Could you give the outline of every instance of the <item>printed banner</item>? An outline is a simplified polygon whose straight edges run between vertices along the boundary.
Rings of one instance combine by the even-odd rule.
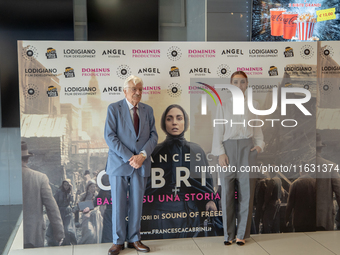
[[[289,202],[290,186],[304,174],[310,174],[316,166],[315,152],[316,122],[316,105],[332,105],[331,96],[323,99],[321,86],[316,82],[322,70],[335,72],[335,64],[325,56],[334,55],[335,43],[318,45],[314,42],[241,43],[80,42],[52,41],[18,41],[21,130],[22,141],[26,142],[29,154],[23,156],[24,240],[26,247],[112,242],[111,210],[119,210],[111,201],[110,185],[105,170],[108,148],[104,138],[104,128],[108,105],[124,98],[123,85],[125,79],[132,74],[139,76],[144,81],[142,101],[153,108],[159,138],[157,147],[151,155],[152,167],[144,198],[141,232],[143,240],[154,239],[223,235],[223,182],[221,176],[224,170],[229,172],[241,170],[258,180],[253,193],[254,204],[251,208],[251,234],[298,231],[300,226],[292,219],[293,201]],[[234,169],[229,163],[229,169],[221,167],[216,149],[216,131],[221,127],[246,134],[252,129],[263,134],[262,138],[250,139],[263,150],[258,155],[250,154],[255,163],[251,165],[242,165]],[[230,79],[235,72],[247,75],[246,92],[241,99],[233,94],[242,93]],[[231,193],[237,204],[240,200],[241,187],[236,184]],[[179,115],[183,116],[177,127],[171,127],[167,119]],[[317,58],[322,48],[324,56],[325,65],[318,65]],[[218,115],[219,109],[226,109],[231,115]],[[32,228],[39,221],[47,225],[39,229]],[[232,112],[240,109],[234,102],[243,104],[243,112]],[[334,92],[337,84],[326,83]],[[39,196],[43,197],[38,204],[33,202]],[[309,219],[315,229],[315,217]],[[39,185],[44,186],[44,190],[36,191]],[[316,198],[312,196],[312,203],[316,204]]]
[[[336,40],[340,40],[339,33],[339,18],[336,14],[339,10],[339,2],[336,1],[314,0],[307,2],[303,0],[289,0],[267,1],[253,0],[252,27],[252,41],[313,41],[324,40],[322,41]]]

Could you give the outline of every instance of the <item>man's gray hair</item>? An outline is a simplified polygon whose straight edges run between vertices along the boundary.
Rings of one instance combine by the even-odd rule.
[[[123,90],[127,89],[129,87],[129,83],[131,80],[133,84],[136,85],[139,83],[141,83],[143,87],[143,83],[142,79],[134,75],[131,75],[125,80]]]

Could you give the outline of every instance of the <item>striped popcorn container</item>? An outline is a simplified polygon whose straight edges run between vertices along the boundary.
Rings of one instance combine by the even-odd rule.
[[[304,21],[306,22],[297,22],[297,28],[298,40],[302,40],[303,41],[307,40],[311,37],[313,36],[314,26],[315,26],[315,22],[308,22]]]

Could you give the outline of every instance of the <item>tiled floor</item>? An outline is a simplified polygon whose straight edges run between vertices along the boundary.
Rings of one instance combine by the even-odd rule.
[[[227,246],[223,246],[223,237],[208,237],[194,238],[172,239],[162,240],[144,241],[144,243],[150,246],[151,250],[150,255],[191,255],[212,254],[255,255],[276,255],[299,254],[317,255],[340,254],[340,231],[331,231],[327,232],[291,233],[255,235],[248,239],[245,245],[241,247],[234,244]],[[84,245],[44,248],[32,249],[14,249],[10,251],[9,255],[61,255],[101,254],[106,255],[111,244],[94,244],[92,245]],[[139,254],[136,250],[130,249],[125,249],[119,254],[126,255]]]

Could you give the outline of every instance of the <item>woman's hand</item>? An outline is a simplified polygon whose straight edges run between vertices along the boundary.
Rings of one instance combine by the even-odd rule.
[[[206,211],[217,211],[217,207],[214,201],[209,201],[206,205]]]
[[[250,150],[252,151],[257,150],[258,155],[262,150],[259,146],[255,146]]]
[[[227,155],[225,154],[221,154],[219,157],[219,164],[221,167],[225,167],[223,166],[227,167],[229,163],[229,160]]]

